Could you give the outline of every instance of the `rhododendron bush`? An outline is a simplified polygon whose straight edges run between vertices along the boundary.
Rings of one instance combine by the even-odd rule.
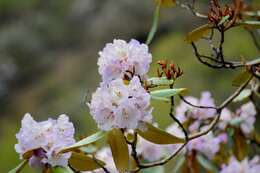
[[[21,122],[21,130],[16,134],[17,142],[15,149],[21,160],[21,164],[9,172],[11,173],[20,172],[26,164],[45,173],[70,173],[74,172],[93,173],[109,172],[113,173],[122,172],[165,172],[164,165],[169,161],[171,172],[176,173],[220,172],[225,173],[257,173],[260,169],[260,158],[257,154],[260,144],[260,135],[255,131],[256,115],[259,110],[260,84],[260,59],[247,60],[238,58],[232,61],[224,54],[224,46],[226,30],[232,32],[233,27],[242,27],[251,33],[260,31],[259,11],[252,11],[253,7],[240,0],[234,0],[229,4],[224,5],[218,0],[213,0],[209,2],[210,7],[207,14],[203,14],[196,10],[196,1],[156,0],[153,24],[147,38],[147,43],[142,43],[134,39],[129,40],[115,39],[108,43],[98,54],[98,71],[102,80],[90,100],[86,105],[89,109],[90,114],[95,121],[99,131],[78,141],[73,137],[77,128],[70,120],[68,116],[63,114],[54,119],[38,122],[29,113],[25,114]],[[163,59],[157,62],[153,62],[153,56],[150,52],[149,47],[158,28],[160,10],[175,6],[183,8],[193,15],[204,20],[205,24],[188,33],[185,39],[187,43],[191,45],[198,62],[215,70],[221,69],[241,71],[231,83],[236,87],[235,91],[218,103],[214,100],[214,96],[208,91],[201,91],[199,99],[188,94],[189,85],[176,89],[175,84],[186,73],[181,70],[181,64],[174,64]],[[163,130],[153,117],[153,107],[150,100],[155,100],[167,103],[169,107],[169,114],[159,116],[170,116],[172,120],[171,125]],[[208,54],[199,52],[199,40],[206,40],[212,51]],[[151,63],[157,63],[157,73],[152,76],[148,76]],[[260,47],[255,34],[252,35],[254,42],[260,52]],[[89,122],[82,122],[86,127]],[[178,98],[180,103],[174,104]]]

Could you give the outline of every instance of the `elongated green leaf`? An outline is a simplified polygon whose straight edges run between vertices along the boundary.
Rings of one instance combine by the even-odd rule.
[[[156,167],[150,168],[141,170],[140,173],[164,173],[164,167],[162,166],[158,166]]]
[[[260,29],[260,21],[242,21],[244,22],[240,22],[239,25],[242,26],[248,27],[254,29]]]
[[[152,97],[157,98],[155,97],[164,98],[168,98],[172,96],[174,96],[179,94],[183,94],[188,90],[185,88],[180,88],[176,89],[164,89],[151,91],[151,93],[150,93]]]
[[[148,128],[144,131],[140,130],[137,130],[138,134],[145,139],[153,143],[158,144],[171,144],[184,143],[185,141],[185,139],[177,137],[162,130],[148,123],[146,123],[146,128]]]
[[[171,100],[168,98],[161,97],[151,96],[151,97],[152,99],[162,101],[169,102]]]
[[[189,43],[198,41],[199,39],[208,34],[209,34],[210,30],[211,30],[211,26],[208,24],[204,24],[206,25],[203,25],[199,27],[187,34],[185,41]]]
[[[202,155],[201,154],[197,154],[196,157],[201,166],[202,166],[207,170],[212,172],[213,173],[217,173],[219,172],[217,166],[212,162]]]
[[[172,7],[176,5],[176,0],[156,0],[157,5],[164,7]]]
[[[166,86],[170,85],[174,83],[174,80],[169,80],[165,77],[151,77],[153,78],[149,78],[147,81],[148,85],[155,86]]]
[[[246,12],[242,12],[242,15],[253,17],[260,17],[260,11],[244,11]]]
[[[245,70],[240,73],[233,79],[232,84],[234,86],[238,86],[238,87],[245,83],[251,76],[251,74],[247,71]]]
[[[63,167],[58,166],[51,168],[52,173],[75,173],[68,167]]]
[[[28,162],[28,160],[23,160],[17,167],[8,172],[9,173],[20,173],[21,171],[25,166]]]
[[[184,155],[182,155],[178,157],[177,160],[176,159],[174,163],[175,165],[173,168],[173,169],[172,173],[179,173],[181,169],[184,164],[186,159]]]
[[[153,21],[152,26],[149,32],[146,42],[147,45],[149,45],[152,41],[154,37],[158,27],[159,18],[160,14],[160,7],[162,6],[158,5],[157,4],[155,11],[154,10]]]
[[[102,167],[98,166],[100,165],[104,165],[106,164],[98,160],[94,161],[96,160],[94,160],[90,157],[86,155],[80,153],[72,152],[72,154],[69,160],[69,165],[74,169],[78,171],[91,171]]]
[[[126,171],[129,167],[129,153],[127,144],[123,134],[121,130],[119,129],[112,129],[108,134],[108,142],[110,146],[115,164],[119,172],[126,172]]]
[[[232,101],[235,102],[239,102],[244,100],[249,97],[252,93],[253,92],[249,89],[245,89]]]
[[[60,153],[63,153],[75,150],[76,149],[87,145],[95,142],[99,140],[104,137],[105,137],[105,136],[107,133],[103,131],[100,131],[96,133],[83,139],[69,147],[67,147],[61,150]]]

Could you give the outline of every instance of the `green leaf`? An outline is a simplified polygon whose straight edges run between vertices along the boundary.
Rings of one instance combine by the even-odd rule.
[[[98,166],[100,165],[104,165],[106,164],[98,160],[95,161],[94,159],[86,155],[80,153],[72,152],[72,154],[69,160],[69,165],[74,169],[78,171],[91,171],[102,167]]]
[[[112,129],[112,130],[108,132],[108,142],[110,146],[115,164],[119,172],[126,172],[126,171],[129,167],[129,153],[127,144],[124,136],[121,130],[119,129]]]
[[[174,163],[175,165],[173,168],[173,169],[172,173],[179,173],[181,169],[184,164],[186,159],[184,155],[181,155],[181,156],[177,158],[177,161],[176,159]]]
[[[106,136],[107,132],[101,131],[98,132],[81,140],[71,146],[65,148],[60,151],[59,153],[63,153],[67,152],[72,151],[79,148],[95,142]]]
[[[254,29],[260,29],[260,21],[242,21],[244,22],[240,22],[239,25],[239,26],[243,26],[248,27]]]
[[[140,130],[137,130],[138,134],[145,139],[153,143],[158,144],[171,144],[184,143],[185,141],[185,139],[177,137],[164,131],[160,129],[155,127],[152,125],[148,123],[146,123],[146,128],[148,128],[144,131]]]
[[[219,172],[217,166],[212,162],[202,155],[201,154],[197,154],[196,157],[201,166],[202,166],[207,170],[213,173],[217,173]]]
[[[174,96],[179,94],[183,94],[188,90],[185,88],[180,88],[176,89],[167,89],[155,90],[150,92],[152,98],[168,98],[172,96]]]
[[[208,34],[209,34],[210,30],[211,30],[211,26],[208,24],[204,24],[206,25],[203,25],[199,27],[187,34],[185,41],[189,43],[191,43],[197,41],[204,36]]]
[[[238,117],[237,118],[233,118],[229,123],[231,125],[235,127],[239,127],[241,123],[243,120],[242,118]]]
[[[244,100],[249,97],[252,93],[253,92],[249,89],[245,89],[232,101],[235,102],[239,102]]]
[[[244,15],[252,17],[260,17],[260,11],[246,11],[241,13],[243,14],[241,15]]]
[[[28,162],[28,160],[23,160],[17,167],[8,172],[9,173],[20,173],[21,171],[25,166]]]
[[[251,79],[251,75],[248,71],[244,70],[240,73],[233,79],[232,84],[233,86],[237,86],[238,87],[245,83],[248,79],[249,80],[250,77]]]
[[[167,7],[172,7],[176,5],[176,0],[156,0],[156,2],[158,6]]]
[[[151,96],[151,97],[152,99],[162,101],[169,102],[171,100],[168,98],[161,97]]]
[[[221,21],[218,23],[218,27],[219,26],[225,23],[230,17],[229,15],[222,17]]]
[[[160,13],[160,7],[162,6],[158,5],[157,4],[155,11],[154,10],[153,21],[152,26],[149,32],[146,42],[147,45],[149,45],[153,39],[157,30],[158,26],[159,19]]]
[[[151,168],[141,170],[140,172],[143,173],[164,173],[164,167],[162,166],[159,166]]]
[[[52,173],[75,173],[68,167],[63,167],[57,166],[52,168],[51,167]]]
[[[147,84],[150,86],[168,86],[174,83],[174,80],[169,80],[165,77],[153,77],[151,78],[150,78],[147,80]]]

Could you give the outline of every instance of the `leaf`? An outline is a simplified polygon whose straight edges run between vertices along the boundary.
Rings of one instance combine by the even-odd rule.
[[[23,160],[19,165],[7,173],[19,173],[25,166],[28,162],[28,160]]]
[[[156,2],[158,6],[167,7],[172,7],[176,5],[176,0],[156,0]]]
[[[217,173],[219,172],[217,166],[212,162],[202,155],[201,154],[197,154],[196,157],[201,166],[202,166],[207,170],[212,172],[213,173]]]
[[[35,149],[31,150],[30,150],[26,152],[22,155],[23,159],[27,159],[31,158],[34,153],[34,151]]]
[[[162,6],[158,5],[157,4],[155,11],[154,10],[153,21],[152,26],[149,32],[146,42],[147,45],[149,45],[153,39],[157,30],[158,26],[159,19],[160,13],[160,7]]]
[[[239,127],[241,123],[243,120],[242,118],[238,117],[237,118],[233,118],[229,123],[231,125],[235,127]]]
[[[76,149],[87,145],[95,142],[99,140],[104,137],[105,137],[105,136],[107,133],[108,132],[100,131],[96,133],[81,140],[71,146],[68,147],[61,150],[59,153],[63,153],[71,151]]]
[[[209,33],[211,29],[211,26],[208,24],[204,24],[206,25],[203,25],[188,33],[185,40],[186,42],[191,43],[197,41],[201,38]]]
[[[221,21],[218,23],[218,27],[219,26],[225,23],[230,17],[229,15],[222,17]]]
[[[164,131],[160,129],[155,127],[152,125],[148,123],[146,123],[146,128],[148,128],[144,131],[141,130],[137,130],[137,132],[140,136],[149,141],[156,144],[171,144],[184,143],[185,141],[185,139],[177,137]]]
[[[185,162],[185,158],[186,159],[184,155],[181,156],[174,162],[175,166],[174,165],[172,173],[179,173],[181,169]]]
[[[174,83],[174,80],[169,80],[165,77],[151,77],[153,78],[149,78],[147,81],[147,84],[153,86],[166,86],[170,85]]]
[[[242,22],[241,23],[240,21],[239,26],[243,26],[254,29],[260,29],[260,21],[244,21]]]
[[[162,101],[169,102],[171,100],[168,98],[161,97],[151,96],[151,97],[152,99]]]
[[[248,148],[249,150],[246,140],[247,140],[244,136],[241,131],[237,129],[235,132],[234,137],[233,135],[234,142],[234,146],[233,148],[234,154],[240,162],[241,161],[248,155]]]
[[[78,171],[91,171],[96,169],[101,168],[100,165],[96,162],[98,162],[102,165],[104,165],[106,164],[98,160],[94,161],[93,158],[92,158],[86,155],[80,153],[72,152],[72,154],[69,160],[69,165],[74,169]]]
[[[159,166],[151,168],[141,170],[140,172],[143,173],[164,173],[164,167],[162,166]]]
[[[126,172],[126,171],[129,167],[129,153],[127,144],[124,136],[121,130],[119,129],[112,129],[112,130],[108,132],[108,142],[110,146],[115,164],[119,172]]]
[[[253,92],[249,89],[245,89],[232,101],[235,102],[239,102],[244,100],[249,97],[252,93]]]
[[[172,96],[174,96],[179,94],[183,94],[188,90],[185,88],[180,88],[176,89],[167,89],[155,90],[150,92],[152,98],[168,98]]]
[[[260,17],[260,11],[245,11],[241,13],[243,14],[241,15],[244,15],[252,17]]]
[[[251,75],[248,71],[244,70],[240,73],[233,79],[232,84],[233,86],[237,86],[238,87],[245,83],[250,77],[251,79]]]
[[[54,167],[50,170],[52,170],[52,173],[75,173],[70,169],[72,168],[67,167],[63,167],[58,166]]]

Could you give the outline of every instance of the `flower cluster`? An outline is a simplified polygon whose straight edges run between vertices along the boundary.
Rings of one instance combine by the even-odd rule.
[[[108,43],[105,47],[100,53],[99,51],[99,61],[98,59],[99,72],[104,82],[109,82],[115,79],[120,78],[125,78],[123,77],[129,73],[130,73],[130,77],[131,76],[135,75],[141,77],[145,77],[145,76],[149,69],[150,65],[152,61],[152,56],[148,51],[148,46],[144,44],[140,44],[137,40],[132,39],[129,43],[123,40],[114,40],[113,43]]]
[[[188,120],[194,120],[194,122],[189,126],[189,130],[193,132],[193,131],[197,131],[202,123],[203,120],[203,122],[206,120],[214,117],[216,113],[216,110],[214,109],[208,109],[196,108],[190,105],[185,103],[186,102],[181,102],[179,106],[176,109],[176,115],[179,120],[183,123],[187,121]],[[204,91],[206,92],[202,92],[200,100],[194,97],[188,96],[190,97],[185,97],[185,100],[195,105],[201,105],[210,107],[214,107],[215,105],[214,101],[211,96],[210,92]]]
[[[260,160],[258,156],[256,156],[251,160],[250,160],[247,158],[246,158],[240,162],[234,157],[232,157],[227,165],[223,165],[221,170],[220,173],[255,173],[259,172],[260,168]]]
[[[150,96],[147,92],[142,86],[138,77],[135,76],[128,85],[124,83],[123,79],[119,78],[113,81],[108,85],[103,86],[99,87],[95,93],[93,94],[91,103],[89,105],[91,114],[97,123],[100,129],[108,131],[112,128],[124,128],[133,129],[137,128],[143,122],[151,122],[152,118],[151,111],[152,113],[152,109],[150,106]]]
[[[240,107],[235,113],[232,112],[226,108],[222,111],[221,117],[220,121],[219,126],[221,129],[225,129],[228,124],[232,122],[237,122],[242,132],[246,135],[250,134],[254,127],[254,124],[256,120],[256,110],[254,105],[252,102],[248,102]]]
[[[136,40],[132,40],[128,43],[122,40],[114,40],[114,42],[107,44],[103,51],[99,53],[100,56],[98,62],[99,68],[99,72],[101,75],[103,80],[100,86],[92,96],[91,103],[88,104],[91,114],[97,123],[99,128],[106,131],[112,128],[123,128],[134,129],[139,128],[142,122],[152,122],[152,114],[151,116],[152,109],[150,106],[150,95],[144,88],[142,85],[142,81],[149,69],[151,61],[151,55],[148,51],[147,45],[141,44]]]
[[[29,151],[33,151],[33,155],[30,159],[30,166],[41,166],[44,164],[49,164],[52,166],[66,166],[69,158],[71,154],[70,153],[62,154],[58,154],[60,149],[71,145],[75,143],[74,136],[74,132],[75,132],[73,124],[69,122],[69,118],[65,115],[60,115],[57,120],[51,119],[46,120],[48,121],[37,122],[32,118],[30,114],[26,113],[22,121],[22,126],[20,130],[16,135],[18,142],[15,146],[16,151],[20,154],[21,160],[24,154]]]

